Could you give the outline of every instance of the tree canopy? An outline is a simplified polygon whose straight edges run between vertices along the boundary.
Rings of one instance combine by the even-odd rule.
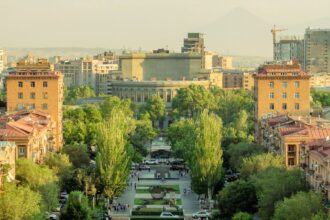
[[[275,209],[273,220],[294,220],[299,219],[304,220],[308,220],[313,218],[313,216],[321,213],[325,213],[325,209],[322,200],[322,196],[313,192],[298,192],[298,193],[288,198],[284,198],[284,200],[277,203]]]
[[[234,182],[229,183],[226,187],[221,190],[218,195],[218,207],[223,218],[224,217],[232,217],[236,213],[240,211],[246,212],[253,213],[257,210],[257,200],[256,191],[254,186],[252,182],[243,180],[239,180]]]
[[[254,176],[253,179],[256,189],[258,201],[258,205],[259,211],[261,218],[266,220],[271,218],[273,216],[275,207],[273,205],[282,200],[286,197],[288,197],[299,191],[306,191],[308,187],[304,174],[298,169],[287,170],[286,168],[267,167],[268,168],[258,173],[258,175]]]
[[[89,220],[91,219],[89,206],[88,205],[88,200],[87,198],[82,192],[78,191],[74,191],[69,194],[69,196],[68,200],[61,214],[61,219],[66,220],[73,220],[71,219],[80,220]]]
[[[112,198],[117,195],[125,189],[126,185],[126,181],[129,171],[130,157],[128,153],[127,144],[127,140],[128,134],[134,130],[134,127],[132,119],[126,115],[121,109],[117,108],[113,108],[108,117],[108,120],[98,125],[98,130],[97,155],[96,159],[97,165],[97,169],[101,184],[101,190],[107,197]]]

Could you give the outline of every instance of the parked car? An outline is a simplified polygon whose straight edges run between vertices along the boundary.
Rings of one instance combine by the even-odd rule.
[[[134,163],[134,161],[131,165],[131,169],[134,170],[138,168],[139,166],[139,164],[138,163]]]
[[[195,218],[207,218],[211,215],[205,210],[200,210],[202,211],[199,211],[195,213],[193,213],[192,217]]]
[[[183,160],[174,160],[169,163],[172,165],[184,165],[185,163],[185,161]]]
[[[162,212],[160,216],[160,218],[179,218],[179,216],[177,215],[175,215],[170,212]]]
[[[142,165],[139,165],[138,169],[141,170],[149,170],[150,168],[150,166],[141,164]]]
[[[173,170],[184,170],[185,169],[185,165],[171,165],[170,169]]]
[[[145,164],[148,165],[155,165],[159,164],[159,161],[156,159],[148,159],[150,160],[145,160]]]

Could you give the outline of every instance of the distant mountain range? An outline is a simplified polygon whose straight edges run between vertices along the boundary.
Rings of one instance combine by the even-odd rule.
[[[196,28],[195,31],[205,33],[205,45],[207,50],[220,52],[220,54],[231,55],[235,57],[234,62],[239,66],[246,65],[249,60],[254,60],[251,65],[253,66],[258,62],[262,62],[266,60],[270,60],[272,56],[272,37],[270,30],[274,24],[272,24],[242,8],[235,8],[225,15],[214,21],[199,28]],[[6,48],[9,52],[10,58],[17,58],[22,57],[30,52],[34,55],[40,57],[49,57],[57,55],[69,58],[91,56],[110,49],[106,48],[65,48],[58,47],[54,48]],[[330,17],[320,19],[294,25],[284,26],[278,25],[284,28],[288,28],[289,30],[281,33],[279,36],[296,34],[302,37],[307,27],[318,28],[330,28]],[[163,45],[165,41],[171,43],[171,38],[164,36],[162,36],[157,39],[158,45]],[[120,49],[111,49],[116,52],[120,52]],[[180,47],[175,50],[179,51]]]
[[[272,36],[270,31],[274,24],[269,23],[246,10],[242,8],[235,8],[227,14],[213,22],[202,27],[201,31],[206,34],[205,39],[207,49],[213,50],[213,48],[221,53],[230,54],[238,54],[248,56],[261,56],[268,57],[272,56]],[[319,28],[330,28],[330,17],[320,19],[314,20],[307,22],[294,25],[285,26],[282,28],[288,28],[288,31],[283,32],[278,36],[295,34],[303,37],[306,27]]]

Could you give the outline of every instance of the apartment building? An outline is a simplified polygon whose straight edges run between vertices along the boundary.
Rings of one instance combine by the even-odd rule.
[[[305,150],[301,147],[306,143],[322,140],[327,138],[330,134],[330,121],[321,118],[308,116],[296,116],[278,115],[274,115],[274,116],[267,118],[262,119],[260,124],[259,139],[261,145],[266,147],[270,151],[282,155],[285,162],[286,166],[290,167],[295,166],[299,166],[301,162],[301,155]]]
[[[305,71],[312,74],[317,73],[330,73],[330,29],[315,29],[307,28],[305,32],[305,38],[304,53],[305,57],[304,66]]]
[[[46,59],[37,59],[37,61],[31,61],[23,60],[17,63],[17,66],[15,71],[6,76],[7,94],[7,112],[11,113],[23,110],[36,110],[50,114],[51,118],[55,121],[55,145],[57,150],[61,149],[63,143],[62,132],[62,123],[63,89],[63,76],[60,72],[50,71],[50,65]]]
[[[52,151],[57,149],[55,140],[56,136],[56,122],[52,120],[51,115],[40,111],[21,111],[11,114],[9,114],[0,118],[0,141],[7,141],[14,142],[16,147],[15,154],[16,159],[23,157],[31,160],[36,163],[42,163],[45,155],[47,151]]]

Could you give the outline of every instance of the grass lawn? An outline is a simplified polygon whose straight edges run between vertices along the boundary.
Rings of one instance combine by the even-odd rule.
[[[149,189],[145,187],[150,187],[155,185],[138,185],[136,191],[136,193],[149,193]],[[180,193],[180,189],[179,185],[174,185],[176,184],[170,185],[166,185],[164,184],[159,186],[163,188],[167,188],[174,189],[172,190],[176,193]]]
[[[145,200],[149,202],[147,205],[167,205],[168,203],[167,199],[158,199],[160,200],[152,199],[145,199],[135,198],[134,200],[134,204],[137,205],[143,205]],[[177,199],[176,201],[176,205],[182,205],[182,203],[181,199]]]

